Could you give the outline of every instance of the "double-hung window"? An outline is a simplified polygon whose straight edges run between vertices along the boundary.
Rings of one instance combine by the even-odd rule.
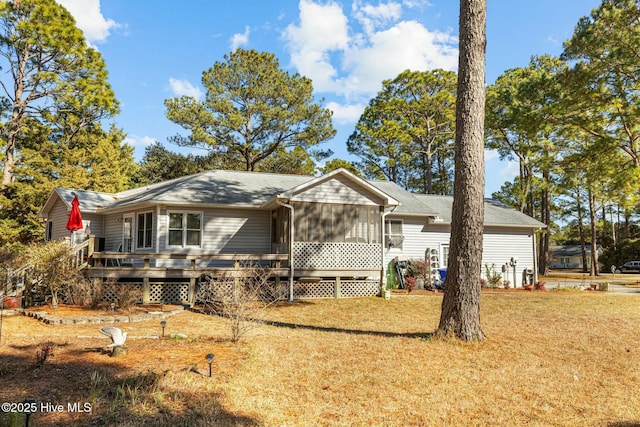
[[[402,232],[403,228],[403,224],[401,220],[385,220],[385,244],[387,248],[392,248],[403,249],[403,242],[404,238]]]
[[[147,212],[143,213],[139,213],[137,216],[137,243],[136,247],[143,249],[152,248],[153,222],[153,216],[152,212]]]
[[[201,246],[202,234],[202,212],[169,212],[168,237],[168,246],[179,246],[183,247],[190,246]]]

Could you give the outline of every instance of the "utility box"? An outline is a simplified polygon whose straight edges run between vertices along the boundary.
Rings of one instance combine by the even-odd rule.
[[[533,270],[529,268],[524,268],[522,274],[522,286],[525,287],[523,286],[533,285],[534,279],[534,274]]]

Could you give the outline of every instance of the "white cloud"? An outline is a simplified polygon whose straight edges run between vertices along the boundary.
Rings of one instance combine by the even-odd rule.
[[[231,51],[235,51],[239,47],[248,45],[249,40],[250,30],[249,26],[246,26],[244,33],[240,33],[234,34],[231,38],[230,47]]]
[[[366,46],[353,48],[346,52],[342,67],[349,75],[344,88],[347,93],[360,91],[370,94],[380,90],[382,80],[396,77],[401,72],[407,69],[418,71],[440,68],[453,71],[457,68],[458,56],[457,46],[453,46],[458,40],[449,34],[438,32],[432,32],[416,21],[403,21],[384,31],[379,31],[371,35]]]
[[[334,102],[327,103],[327,108],[334,112],[332,117],[335,122],[339,124],[352,124],[357,122],[365,109],[366,105],[362,104],[345,104],[345,105]]]
[[[299,22],[288,26],[283,34],[290,56],[292,65],[299,73],[312,79],[315,92],[330,93],[346,98],[348,104],[358,103],[373,96],[381,87],[382,80],[393,78],[406,69],[420,71],[438,68],[456,70],[458,60],[457,37],[449,33],[431,31],[417,21],[401,20],[404,8],[429,4],[415,1],[408,4],[391,1],[374,6],[362,0],[358,0],[353,4],[351,21],[344,13],[341,5],[332,1],[322,3],[311,0],[299,0]]]
[[[320,92],[336,90],[335,78],[339,75],[329,59],[332,51],[342,51],[348,48],[349,40],[347,22],[347,18],[344,14],[340,5],[331,1],[323,5],[317,4],[310,0],[301,0],[299,4],[299,11],[300,25],[291,24],[285,29],[283,37],[286,41],[291,57],[292,64],[302,74],[312,79],[315,90]]]
[[[140,147],[146,147],[154,144],[158,141],[156,139],[148,136],[142,136],[130,135],[132,136],[127,136],[124,140],[125,143],[135,148]]]
[[[111,31],[122,26],[112,19],[108,19],[103,16],[100,6],[100,0],[55,0],[69,11],[75,19],[78,27],[82,30],[86,39],[89,44],[105,42],[109,36]]]
[[[500,177],[504,178],[507,181],[512,181],[515,177],[519,175],[519,169],[520,169],[518,161],[507,161],[506,164],[503,160],[502,164],[503,168],[500,171]]]
[[[201,90],[193,85],[187,80],[178,79],[171,77],[169,80],[169,84],[172,92],[177,96],[190,96],[198,100],[202,98],[203,94]]]
[[[431,5],[429,1],[425,0],[403,0],[402,2],[403,6],[405,6],[409,8],[423,8]]]
[[[486,162],[493,161],[491,160],[497,159],[495,160],[499,159],[499,154],[497,150],[491,149],[485,149],[484,153],[485,161]]]
[[[401,17],[402,9],[401,3],[391,2],[374,6],[370,4],[363,4],[361,0],[356,0],[352,6],[354,16],[362,25],[366,34],[372,34],[376,28],[386,25],[392,22],[396,22]]]

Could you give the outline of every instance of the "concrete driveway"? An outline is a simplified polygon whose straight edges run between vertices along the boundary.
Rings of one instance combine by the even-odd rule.
[[[601,273],[601,275],[596,277],[590,277],[589,275],[574,271],[552,270],[549,275],[539,280],[545,281],[547,289],[559,287],[573,288],[574,287],[588,287],[592,284],[609,283],[612,292],[618,294],[636,294],[640,295],[640,274],[621,274]],[[638,287],[632,286],[637,284]]]

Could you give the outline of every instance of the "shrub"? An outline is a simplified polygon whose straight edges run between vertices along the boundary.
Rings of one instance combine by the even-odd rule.
[[[539,290],[546,290],[546,283],[542,281],[535,282],[534,289]]]
[[[494,288],[498,287],[500,284],[502,279],[502,275],[496,271],[495,263],[490,266],[487,264],[485,264],[485,271],[486,279],[489,284],[489,287]]]
[[[53,351],[53,346],[50,344],[45,344],[36,352],[35,359],[35,363],[36,367],[40,367],[44,366],[48,359],[54,356]]]
[[[409,277],[405,277],[405,281],[404,285],[408,292],[410,292],[416,288],[416,283],[417,279],[416,278],[412,276],[407,276]]]
[[[66,286],[74,286],[82,279],[77,268],[73,262],[73,255],[68,242],[58,241],[53,241],[42,244],[32,245],[28,251],[28,260],[32,267],[31,282],[36,291],[41,291],[46,290],[51,294],[52,302],[58,304],[58,296],[61,290]]]
[[[90,280],[82,278],[75,283],[70,284],[62,289],[62,297],[66,303],[84,306],[88,306],[91,308],[97,308],[100,303],[104,300],[104,286],[102,280],[97,278]]]
[[[231,274],[218,278],[211,274],[205,274],[201,280],[200,286],[195,300],[203,305],[206,312],[228,318],[231,331],[231,342],[237,342],[249,331],[262,325],[267,313],[267,308],[286,296],[281,289],[277,289],[269,279],[271,275],[270,270],[255,264],[249,264],[243,268],[242,274]]]
[[[407,269],[407,276],[413,277],[417,279],[423,279],[428,282],[429,276],[429,270],[430,272],[429,264],[423,260],[419,259],[410,259]]]
[[[103,284],[103,295],[114,294],[120,309],[129,309],[134,305],[142,302],[142,290],[130,283],[118,282],[111,279]]]

